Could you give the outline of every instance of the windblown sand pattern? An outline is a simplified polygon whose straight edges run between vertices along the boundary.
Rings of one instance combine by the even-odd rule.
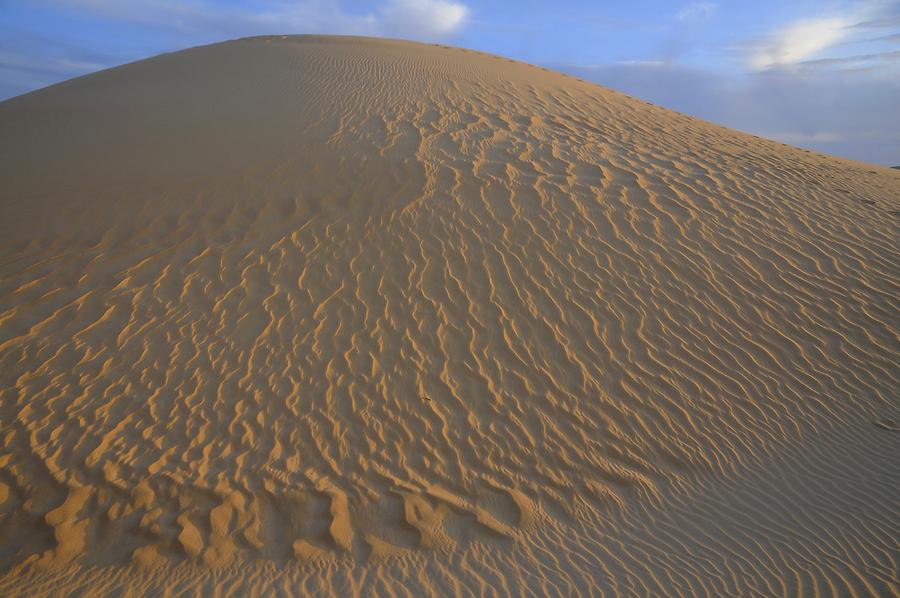
[[[900,172],[823,156],[713,126],[557,73],[481,53],[404,42],[304,36],[256,38],[187,50],[83,77],[0,104],[0,418],[0,595],[194,592],[372,594],[899,595],[900,511]]]

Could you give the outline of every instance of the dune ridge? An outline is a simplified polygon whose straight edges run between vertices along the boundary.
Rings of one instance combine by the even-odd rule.
[[[545,69],[471,51],[395,41],[315,36],[250,38],[169,54],[73,80],[0,104],[0,237],[0,439],[0,593],[230,591],[423,594],[898,595],[900,323],[900,173],[802,150],[717,127]]]

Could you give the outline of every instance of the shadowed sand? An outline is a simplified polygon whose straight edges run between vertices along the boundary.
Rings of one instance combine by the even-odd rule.
[[[900,462],[900,172],[824,156],[714,126],[566,76],[498,57],[452,48],[368,39],[302,36],[253,38],[187,50],[97,73],[0,103],[0,595],[196,592],[447,595],[897,595]]]

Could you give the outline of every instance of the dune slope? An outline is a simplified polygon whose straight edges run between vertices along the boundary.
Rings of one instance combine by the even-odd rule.
[[[187,591],[360,594],[897,595],[900,518],[900,172],[807,152],[705,123],[557,73],[473,51],[371,39],[300,36],[244,39],[161,56],[56,85],[0,104],[0,594],[13,595]]]

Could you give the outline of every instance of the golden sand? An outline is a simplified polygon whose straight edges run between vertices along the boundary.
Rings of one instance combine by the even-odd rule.
[[[253,38],[187,50],[100,72],[0,103],[0,595],[118,594],[547,595],[898,595],[900,501],[900,172],[813,153],[717,127],[545,69],[460,49],[369,39],[304,36]]]

